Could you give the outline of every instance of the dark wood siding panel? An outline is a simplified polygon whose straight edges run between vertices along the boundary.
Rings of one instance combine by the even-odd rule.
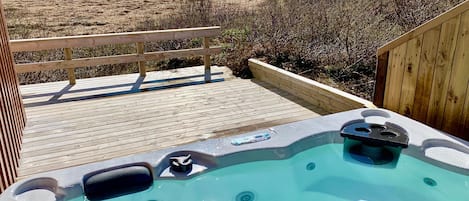
[[[10,49],[9,39],[6,24],[3,8],[0,0],[0,171],[1,175],[0,180],[0,191],[2,191],[14,182],[17,175],[17,171],[19,160],[22,134],[25,124],[25,113],[19,89],[19,84],[14,67],[13,58]]]

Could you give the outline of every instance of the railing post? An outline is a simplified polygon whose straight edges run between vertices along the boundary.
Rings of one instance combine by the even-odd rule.
[[[205,68],[204,72],[205,78],[205,82],[207,83],[211,82],[211,64],[210,55],[208,54],[209,55],[204,55],[204,66]],[[203,46],[204,50],[208,50],[210,46],[209,41],[210,43],[209,37],[204,37],[203,40]]]
[[[141,77],[145,77],[146,76],[146,72],[145,61],[139,61],[138,63],[140,75]],[[142,55],[143,57],[144,53],[144,42],[137,42],[136,45],[137,49],[137,53],[138,55]]]
[[[75,85],[76,83],[76,78],[74,70],[75,70],[74,68],[71,68],[67,69],[67,71],[69,80],[69,84],[71,85]],[[72,52],[71,48],[64,48],[64,54],[65,60],[69,60],[68,61],[72,60]]]

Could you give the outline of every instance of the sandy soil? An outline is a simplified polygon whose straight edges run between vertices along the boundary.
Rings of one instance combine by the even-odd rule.
[[[195,0],[2,0],[7,17],[7,21],[12,39],[25,38],[22,36],[35,37],[43,37],[105,33],[120,32],[131,31],[135,24],[150,19],[156,19],[176,13],[186,2]],[[214,0],[214,4],[229,4],[229,6],[239,6],[245,8],[250,8],[255,6],[261,0]],[[34,33],[22,34],[22,32],[31,32],[32,29]]]

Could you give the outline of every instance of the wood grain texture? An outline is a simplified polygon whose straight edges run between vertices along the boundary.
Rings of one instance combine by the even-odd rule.
[[[399,102],[401,95],[401,89],[403,77],[403,74],[405,70],[405,62],[407,46],[407,42],[394,49],[390,51],[390,57],[388,66],[388,70],[386,80],[386,86],[384,100],[383,104],[385,108],[397,112],[399,111],[399,106],[400,102]]]
[[[421,122],[426,122],[427,110],[429,106],[429,99],[431,95],[434,71],[440,35],[441,30],[441,26],[437,27],[423,34],[422,48],[421,53],[418,73],[413,106],[412,110],[412,118],[417,120]]]
[[[409,117],[412,116],[412,112],[415,94],[416,89],[417,77],[419,71],[420,63],[420,57],[422,46],[422,40],[423,36],[419,34],[419,36],[411,40],[407,44],[407,48],[406,52],[404,72],[400,92],[401,93],[399,103],[399,113]],[[398,87],[397,82],[391,87]]]
[[[142,62],[154,60],[160,60],[181,57],[204,55],[216,54],[221,52],[221,47],[212,47],[207,49],[201,48],[196,48],[179,50],[175,50],[156,52],[149,52],[142,54],[128,54],[124,55],[108,56],[87,58],[83,58],[71,60],[55,61],[35,63],[23,64],[17,64],[15,68],[18,73],[33,72],[38,71],[60,69],[67,69],[81,67],[102,65],[109,64],[129,63],[138,62]]]
[[[451,77],[450,77],[453,66],[453,59],[457,43],[460,21],[460,16],[457,16],[442,24],[442,28],[441,30],[435,67],[433,80],[432,87],[430,95],[429,106],[427,110],[427,116],[426,123],[438,129],[441,129],[444,119],[444,110],[446,103],[447,92],[449,84]]]
[[[464,127],[464,119],[461,119],[463,113],[464,103],[466,95],[466,90],[469,84],[469,15],[469,11],[468,11],[461,15],[460,26],[458,37],[458,41],[455,52],[453,62],[453,68],[450,76],[451,78],[449,85],[444,114],[445,118],[445,122],[442,128],[447,131],[456,135],[464,136],[458,133],[459,128]]]
[[[210,83],[156,90],[117,96],[97,97],[83,100],[30,106],[26,108],[29,120],[25,131],[19,177],[23,178],[35,173],[155,150],[214,137],[236,134],[257,128],[277,125],[319,116],[314,106],[304,100],[264,82],[253,80],[234,79],[226,67],[212,67],[213,80],[227,80]],[[140,79],[139,74],[114,76],[85,79],[72,87],[68,93],[60,90],[66,86],[66,82],[47,83],[21,86],[27,104],[48,100],[52,97],[78,98],[107,93],[113,94],[120,90],[137,87],[143,89],[167,82],[179,81],[204,83],[204,66],[171,71],[148,72],[147,77],[138,84],[123,87],[124,83],[135,83],[133,79]],[[181,76],[182,80],[170,80]],[[193,78],[194,71],[200,76]]]
[[[396,111],[433,127],[462,138],[469,140],[466,127],[468,108],[466,98],[469,85],[469,37],[469,0],[449,12],[431,20],[422,28],[398,39],[396,43],[390,46],[388,68],[384,98],[384,108]],[[401,63],[405,59],[405,64]],[[402,45],[395,47],[396,44]]]
[[[136,62],[139,68],[140,74],[143,78],[146,74],[145,61],[169,59],[179,57],[198,56],[203,55],[206,69],[206,82],[210,82],[210,55],[222,52],[220,47],[209,47],[209,37],[217,36],[220,32],[220,27],[215,27],[206,27],[179,29],[151,31],[121,33],[77,36],[15,40],[11,41],[12,50],[16,52],[28,51],[30,52],[53,49],[64,48],[64,60],[21,64],[16,64],[16,72],[21,73],[50,70],[67,69],[70,85],[76,84],[74,68],[101,65],[127,63],[132,63]],[[72,59],[71,52],[71,48],[96,47],[101,45],[120,44],[134,43],[136,47],[136,54],[117,55]],[[189,38],[203,37],[203,48],[173,50],[145,53],[145,48],[144,43],[149,42],[167,40],[175,40]]]
[[[12,138],[16,133],[15,125],[13,124],[15,119],[12,111],[14,102],[12,91],[11,75],[9,71],[11,67],[11,54],[9,51],[8,42],[8,37],[5,33],[6,29],[5,23],[3,15],[3,8],[1,8],[2,16],[1,14],[0,25],[2,30],[0,33],[1,48],[0,51],[1,65],[0,72],[0,102],[1,108],[0,108],[3,121],[1,122],[2,126],[2,131],[1,135],[2,141],[2,158],[6,167],[5,175],[1,176],[5,178],[5,185],[9,185],[13,182],[16,175],[17,160],[18,160],[16,153],[15,146],[13,143]]]
[[[151,41],[174,40],[189,38],[206,37],[211,37],[218,36],[220,32],[220,27],[216,26],[212,27],[187,28],[183,29],[174,29],[151,31],[135,32],[104,34],[95,35],[73,36],[49,38],[26,39],[20,40],[11,40],[11,49],[13,52],[30,51],[36,51],[53,49],[68,48],[93,47],[102,45],[134,43],[140,42]]]
[[[69,84],[71,85],[75,85],[76,83],[76,79],[75,72],[73,68],[69,69],[67,69],[68,76],[69,80]],[[64,59],[69,61],[72,60],[72,49],[70,48],[64,48]]]
[[[377,106],[378,107],[383,107],[386,84],[386,82],[387,72],[389,60],[389,52],[386,52],[378,56],[377,60],[377,64],[375,78],[376,82],[375,82],[373,98],[373,104]]]
[[[143,61],[138,61],[139,71],[141,77],[147,76],[146,75],[146,70],[145,63],[147,62]],[[137,54],[140,55],[144,55],[145,49],[145,47],[144,42],[140,42],[136,43]]]
[[[255,78],[259,80],[267,82],[275,86],[307,101],[323,109],[329,113],[332,113],[354,109],[368,107],[373,108],[375,107],[371,102],[358,97],[309,79],[284,70],[255,59],[249,59],[249,67]]]
[[[464,126],[460,127],[458,132],[462,134],[462,138],[467,139],[469,139],[469,132],[466,131],[469,131],[469,84],[468,82],[468,86],[466,90],[466,94],[464,107],[462,115],[460,118],[461,119],[464,121]]]
[[[176,69],[168,71],[147,72],[147,76],[141,78],[138,73],[115,76],[107,76],[94,79],[85,79],[73,86],[69,86],[67,81],[36,84],[32,85],[21,85],[24,104],[28,107],[28,111],[56,112],[60,110],[63,112],[68,111],[59,104],[50,108],[46,107],[35,107],[61,103],[82,100],[94,99],[102,97],[116,97],[114,99],[125,100],[125,97],[120,95],[139,93],[137,92],[172,88],[182,86],[204,84],[204,67],[201,66]],[[235,79],[228,67],[224,67],[212,66],[212,77],[216,82]],[[89,107],[98,112],[104,109],[118,105],[126,105],[117,101],[109,103],[104,99],[96,105],[89,105]],[[173,101],[177,101],[177,97],[187,95],[185,94],[170,94],[163,90],[159,93],[167,96],[176,97]],[[153,97],[155,102],[160,101],[160,97]],[[93,118],[80,116],[78,112],[77,118]],[[29,120],[28,123],[35,123],[35,120]],[[215,86],[213,90],[218,90]],[[34,116],[32,113],[28,116]]]
[[[23,131],[26,122],[23,105],[19,90],[19,84],[14,67],[13,57],[9,45],[9,38],[6,25],[3,7],[0,0],[0,174],[0,191],[2,191],[14,182],[17,175],[17,170],[19,162],[19,155],[21,146]]]
[[[211,79],[210,74],[211,76],[210,70],[211,64],[210,55],[204,55],[204,59],[205,73],[205,82],[211,82]],[[203,37],[203,48],[205,49],[209,49],[210,47],[210,38],[208,37]]]

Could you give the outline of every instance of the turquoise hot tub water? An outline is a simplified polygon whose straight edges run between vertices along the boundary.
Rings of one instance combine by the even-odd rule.
[[[343,144],[336,144],[332,143],[318,146],[298,153],[288,159],[280,160],[265,160],[238,164],[206,172],[187,180],[161,179],[155,180],[153,184],[148,190],[107,200],[109,201],[309,201],[313,200],[330,201],[394,201],[398,200],[407,201],[469,201],[469,176],[453,172],[430,164],[405,154],[401,154],[396,166],[391,168],[385,166],[364,164],[353,160],[348,155],[343,153]],[[83,195],[69,201],[82,201],[87,199]]]
[[[109,198],[107,201],[362,201],[469,201],[469,142],[445,134],[439,131],[387,110],[359,109],[259,130],[239,135],[203,141],[166,149],[38,174],[13,184],[0,195],[0,201],[84,201],[88,199],[98,201]]]

